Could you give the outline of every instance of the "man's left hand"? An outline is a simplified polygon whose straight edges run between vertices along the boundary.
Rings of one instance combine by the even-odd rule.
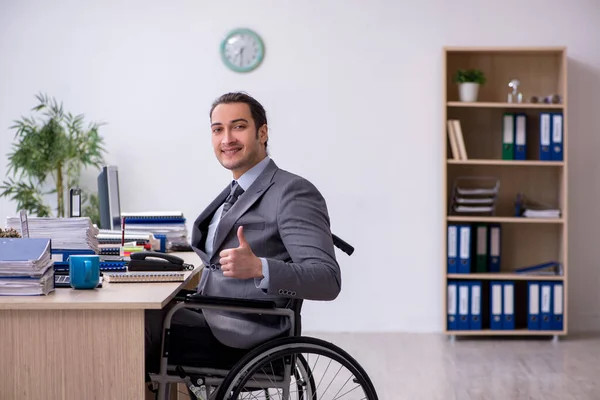
[[[220,259],[221,269],[225,277],[229,277],[241,279],[258,278],[262,278],[262,264],[259,258],[255,256],[249,244],[246,240],[243,233],[243,228],[241,225],[238,229],[237,234],[239,242],[239,247],[231,249],[225,249],[220,252]]]

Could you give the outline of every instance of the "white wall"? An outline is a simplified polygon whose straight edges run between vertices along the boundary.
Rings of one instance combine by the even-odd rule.
[[[271,130],[271,154],[280,166],[309,178],[321,189],[328,201],[334,231],[357,247],[355,256],[338,255],[343,269],[343,292],[335,302],[305,305],[305,330],[366,330],[439,331],[443,326],[441,253],[443,213],[440,202],[442,179],[442,46],[447,45],[567,45],[572,62],[569,66],[570,133],[571,229],[571,328],[600,329],[599,251],[600,215],[595,209],[600,191],[600,164],[587,169],[584,164],[597,161],[600,88],[599,3],[594,1],[510,1],[491,3],[483,1],[298,1],[127,1],[0,1],[0,176],[5,176],[6,155],[13,135],[7,126],[35,104],[34,94],[41,90],[62,100],[67,109],[109,123],[101,131],[109,151],[107,161],[120,166],[123,210],[181,209],[191,221],[227,183],[231,176],[219,166],[211,151],[207,113],[212,100],[227,90],[245,90],[258,98],[267,109]],[[263,66],[253,74],[241,75],[228,71],[219,60],[219,43],[228,30],[244,25],[260,32],[268,50]],[[15,211],[14,204],[0,198],[0,221]],[[89,172],[87,182],[93,188],[97,171]]]

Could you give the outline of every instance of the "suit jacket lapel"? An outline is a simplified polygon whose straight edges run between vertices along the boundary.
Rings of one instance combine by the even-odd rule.
[[[238,219],[261,197],[274,182],[272,182],[273,176],[277,170],[276,164],[271,160],[265,169],[250,187],[244,193],[230,209],[227,213],[221,220],[218,227],[214,243],[214,253],[218,256],[217,249],[221,246],[227,235],[231,230]]]
[[[209,205],[197,218],[194,223],[192,229],[191,244],[193,249],[197,253],[204,263],[208,263],[208,257],[205,251],[205,245],[207,230],[213,215],[220,206],[223,203],[230,192],[230,185],[228,185]]]

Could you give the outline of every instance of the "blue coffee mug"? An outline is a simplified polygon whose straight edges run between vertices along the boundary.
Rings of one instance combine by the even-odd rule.
[[[100,269],[99,267],[100,263],[98,255],[71,255],[69,258],[69,268],[70,284],[73,289],[93,289],[98,286],[100,277]]]

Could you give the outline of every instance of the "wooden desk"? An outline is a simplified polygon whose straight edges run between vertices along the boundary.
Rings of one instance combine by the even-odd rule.
[[[185,282],[151,283],[104,283],[102,288],[90,290],[57,289],[49,296],[0,296],[0,335],[2,348],[0,358],[0,399],[143,399],[145,387],[144,342],[145,337],[144,320],[144,309],[161,309],[184,287],[190,287],[197,279],[202,268],[202,262],[194,252],[175,253],[193,266],[194,270],[187,272]]]

